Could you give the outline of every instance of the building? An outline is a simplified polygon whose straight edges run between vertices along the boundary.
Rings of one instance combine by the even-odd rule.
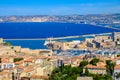
[[[114,32],[113,34],[112,32],[112,37],[114,41],[120,41],[120,32]]]
[[[2,71],[4,69],[13,69],[15,67],[14,63],[2,63],[1,66]]]
[[[85,38],[85,42],[89,42],[92,43],[94,39],[95,38]]]
[[[77,77],[77,80],[93,80],[93,77]]]
[[[114,43],[115,41],[117,45],[120,45],[120,32],[114,32],[113,34],[112,32],[112,37],[114,41]]]
[[[106,68],[104,63],[99,63],[99,65],[97,64],[96,66],[92,65],[88,64],[90,65],[85,66],[84,70],[83,70],[85,73],[85,68],[88,68],[88,70],[90,73],[97,74],[104,74],[102,75],[108,74],[106,72]]]
[[[95,43],[91,43],[87,42],[87,47],[93,48],[97,48],[97,45]]]
[[[56,62],[56,67],[62,66],[64,63],[65,62],[61,59],[58,59]]]
[[[2,44],[3,43],[3,39],[1,37],[0,39],[0,44]]]
[[[120,74],[120,64],[119,64],[115,66],[114,71],[114,76],[115,80],[120,80],[120,78],[117,79],[116,76],[119,72]]]
[[[77,45],[77,49],[78,48],[82,50],[87,49],[87,42],[81,42],[81,43]]]
[[[13,49],[15,52],[20,53],[21,51],[21,47],[19,46],[14,46]]]
[[[115,47],[116,43],[115,45],[115,42],[111,41],[112,42],[101,42],[100,45],[101,47],[108,48]]]
[[[94,39],[95,41],[100,42],[107,42],[112,41],[112,38],[109,36],[95,36]]]

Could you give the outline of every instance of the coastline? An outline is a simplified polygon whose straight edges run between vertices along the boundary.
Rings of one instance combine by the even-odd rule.
[[[16,39],[11,38],[13,39],[4,39],[3,38],[4,42],[9,42],[13,44],[13,46],[21,46],[23,48],[37,49],[47,49],[46,46],[44,46],[45,41],[49,39],[47,38],[30,38],[32,39],[28,38],[24,39],[26,38],[21,39],[23,38],[19,39],[15,38]],[[62,41],[69,41],[67,42],[77,40],[83,41],[85,38],[94,37],[96,35],[110,35],[113,33],[111,32],[107,33],[103,33],[95,34],[91,34],[76,36],[72,36],[60,37],[52,38],[53,41],[61,40]]]
[[[90,25],[95,26],[106,28],[117,30],[120,30],[119,28],[118,28],[107,26],[98,25],[94,24],[90,24]]]
[[[66,39],[73,38],[86,37],[98,35],[108,35],[113,33],[111,32],[107,33],[103,33],[93,34],[89,34],[76,36],[71,36],[59,37],[54,37],[56,38],[52,37],[53,40]],[[13,38],[11,39],[3,39],[6,40],[47,40],[49,38],[22,38],[18,39],[14,38],[16,39]]]

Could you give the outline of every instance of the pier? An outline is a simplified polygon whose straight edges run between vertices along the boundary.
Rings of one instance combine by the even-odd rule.
[[[69,36],[63,37],[59,37],[53,38],[52,36],[52,40],[67,39],[72,38],[76,38],[85,37],[98,35],[106,35],[113,34],[111,32],[109,33],[105,33],[93,34],[89,34],[76,36]],[[6,40],[47,40],[49,38],[21,38],[19,39],[3,39]]]
[[[108,28],[116,30],[120,30],[119,28],[112,27],[108,26],[96,25],[91,24],[91,25],[96,26],[103,27],[104,28]]]

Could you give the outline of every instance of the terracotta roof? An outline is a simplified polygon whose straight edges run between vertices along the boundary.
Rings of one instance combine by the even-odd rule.
[[[4,78],[4,80],[12,80],[9,78]]]
[[[117,59],[120,59],[120,57],[117,57]]]
[[[106,66],[106,63],[104,62],[99,62],[98,61],[97,66]]]
[[[37,59],[46,59],[48,57],[44,56],[38,56]]]
[[[33,66],[29,66],[23,71],[26,72],[30,72],[34,70],[34,67]]]
[[[23,69],[26,67],[24,66],[19,66],[16,68]]]
[[[12,74],[10,72],[6,71],[2,71],[1,73],[0,71],[0,75],[8,74]]]
[[[114,69],[116,70],[120,70],[120,65],[116,65]]]
[[[71,60],[77,60],[77,57],[71,57]]]
[[[96,66],[90,65],[90,64],[86,66],[85,67],[85,68],[89,68],[100,69],[106,69],[106,67],[102,65]]]
[[[48,79],[50,77],[48,76],[44,76],[36,75],[32,75],[31,78],[34,79]]]
[[[23,72],[30,72],[34,70],[33,68],[29,69],[27,69]]]
[[[25,60],[23,61],[25,62],[33,62],[34,58],[30,58]]]
[[[7,61],[7,59],[5,58],[3,58],[1,59],[2,63],[6,63]]]
[[[30,56],[26,55],[22,56],[24,59],[31,58]]]
[[[82,59],[84,57],[82,56],[77,56],[77,58]]]
[[[15,62],[15,65],[18,65],[24,63],[24,60],[20,60],[22,61]]]
[[[8,69],[2,69],[5,70],[14,70],[16,68],[10,68]]]
[[[40,53],[49,53],[51,51],[40,51]]]

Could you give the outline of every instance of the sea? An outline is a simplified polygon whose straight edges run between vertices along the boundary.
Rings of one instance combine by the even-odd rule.
[[[27,22],[21,23],[23,22],[19,23],[21,22],[18,23],[17,22],[13,23],[0,23],[0,38],[4,38],[5,43],[6,42],[8,42],[12,43],[13,46],[20,46],[24,48],[37,49],[48,49],[44,45],[45,40],[43,39],[50,38],[64,37],[71,36],[78,36],[92,34],[108,33],[111,32],[117,32],[120,30],[117,30],[109,28],[102,27],[94,25],[86,24],[67,23],[50,22]],[[73,38],[61,39],[64,41],[77,40],[81,40],[81,41],[85,39],[85,37],[80,37],[78,38]]]

